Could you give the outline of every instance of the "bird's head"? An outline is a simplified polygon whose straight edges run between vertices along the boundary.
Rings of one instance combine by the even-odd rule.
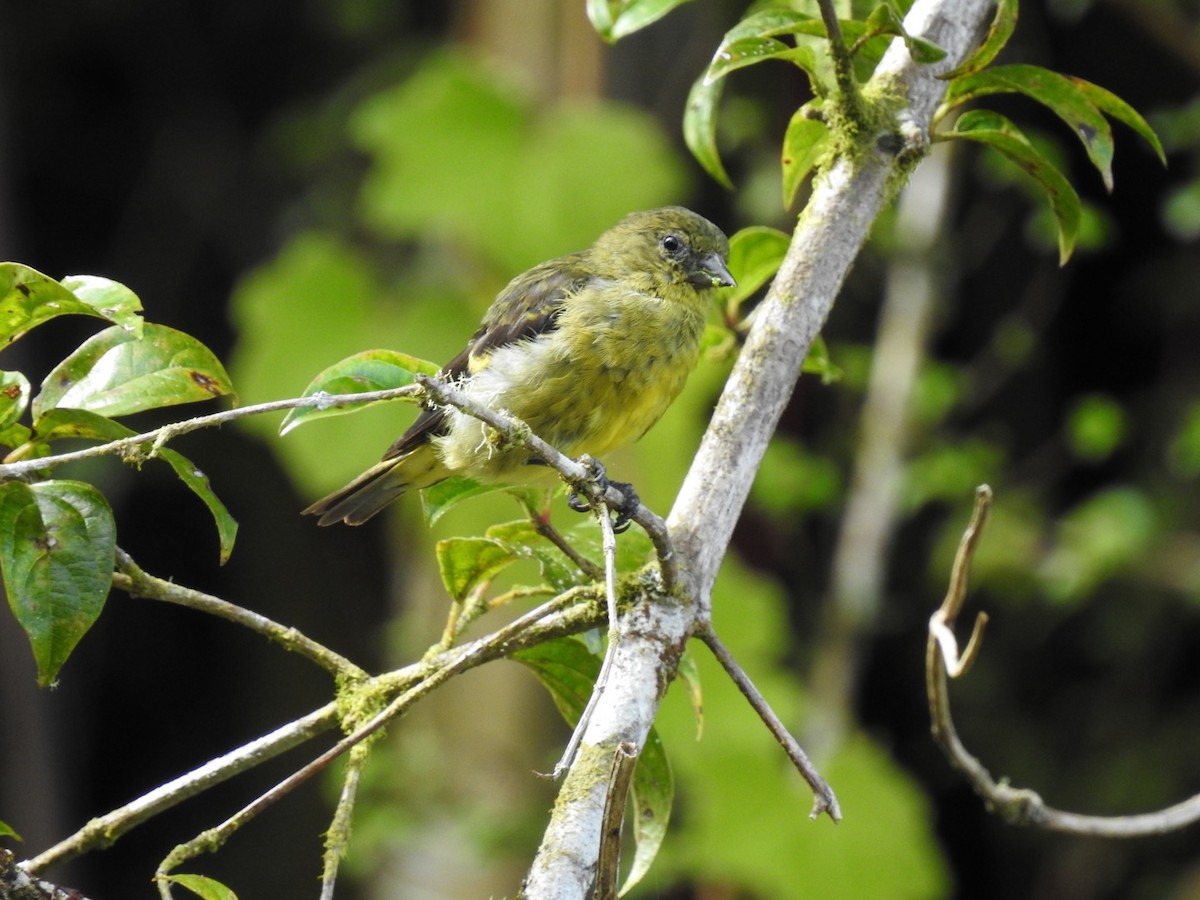
[[[649,280],[651,288],[676,287],[686,284],[701,290],[733,286],[735,282],[727,267],[729,244],[725,234],[707,219],[683,207],[673,206],[631,214],[601,236],[592,247],[591,254],[598,268],[608,270],[612,276],[623,279]]]

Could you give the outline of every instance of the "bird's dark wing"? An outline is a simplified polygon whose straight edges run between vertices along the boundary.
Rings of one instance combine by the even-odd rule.
[[[459,378],[486,367],[488,356],[498,348],[547,333],[557,327],[557,314],[566,300],[589,280],[582,254],[573,254],[537,266],[514,279],[496,298],[487,311],[479,328],[469,341],[467,347],[441,369],[441,374],[450,378]],[[407,430],[383,455],[384,460],[400,457],[445,431],[446,411],[439,407],[424,410]]]

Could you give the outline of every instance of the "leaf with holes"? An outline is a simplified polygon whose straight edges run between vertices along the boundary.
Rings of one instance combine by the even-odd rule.
[[[0,371],[0,431],[7,428],[18,420],[28,406],[31,393],[31,386],[28,380],[22,373],[13,371]]]

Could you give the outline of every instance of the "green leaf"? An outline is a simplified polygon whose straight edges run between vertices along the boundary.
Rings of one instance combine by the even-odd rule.
[[[132,333],[137,337],[141,336],[144,323],[141,315],[142,305],[138,296],[125,285],[100,276],[88,275],[73,275],[62,278],[61,285],[73,293],[75,297],[92,307],[101,315]]]
[[[791,61],[808,72],[814,72],[816,68],[815,55],[810,47],[789,45],[773,37],[763,36],[749,36],[723,45],[710,64],[704,76],[707,81],[716,81],[734,71],[771,59],[777,59]]]
[[[332,365],[318,374],[305,389],[302,396],[307,397],[322,393],[337,396],[398,388],[416,383],[416,374],[436,375],[439,368],[436,364],[396,351],[377,349],[357,353]],[[348,413],[373,405],[366,402],[325,407],[298,407],[290,410],[280,426],[281,436],[304,422]]]
[[[422,490],[421,496],[426,526],[432,526],[444,515],[464,500],[507,489],[504,485],[482,484],[471,479],[460,476],[454,476]]]
[[[826,37],[824,24],[810,15],[786,9],[772,8],[753,13],[742,20],[724,35],[703,77],[707,84],[716,81],[733,71],[769,59],[782,58],[789,59],[813,75],[817,67],[815,55],[809,47],[788,45],[777,39],[781,36],[802,34],[817,37]]]
[[[0,371],[0,431],[17,422],[28,406],[31,393],[31,387],[27,378],[21,372]]]
[[[1036,149],[1013,123],[999,114],[984,110],[971,110],[959,118],[953,131],[945,133],[941,137],[962,139],[980,142],[997,150],[1035,179],[1045,194],[1056,219],[1061,266],[1068,260],[1077,240],[1082,214],[1082,208],[1078,195],[1064,176]]]
[[[486,530],[485,537],[503,542],[516,553],[532,559],[538,564],[541,575],[556,592],[564,591],[578,584],[581,576],[579,569],[547,538],[538,533],[532,522],[527,519],[521,519],[510,522],[493,525]]]
[[[996,13],[984,41],[971,56],[954,69],[939,77],[949,80],[981,70],[992,62],[1007,43],[1015,29],[1018,16],[1018,0],[998,0]]]
[[[593,26],[603,39],[611,43],[656,21],[689,0],[588,0],[587,12]]]
[[[23,840],[18,833],[5,822],[0,819],[0,837],[11,837],[19,841]]]
[[[456,602],[463,602],[471,591],[480,583],[488,580],[520,558],[506,543],[492,539],[475,537],[463,538],[456,537],[439,541],[436,546],[436,555],[440,574],[447,591]]]
[[[649,869],[660,847],[668,825],[674,792],[673,776],[657,731],[652,728],[638,761],[631,787],[636,848],[631,870],[621,890],[622,895],[634,886]],[[528,667],[550,692],[556,707],[570,725],[576,724],[592,692],[601,662],[576,638],[561,638],[515,652],[512,658]]]
[[[693,85],[687,99],[683,123],[684,141],[695,158],[710,176],[726,189],[733,189],[733,184],[721,162],[716,140],[716,111],[724,85],[724,80],[707,81],[702,75]]]
[[[17,423],[0,430],[0,448],[7,448],[10,450],[21,447],[27,443],[32,436],[32,432],[27,426]]]
[[[649,870],[666,836],[674,794],[673,775],[661,740],[656,730],[651,729],[638,761],[631,786],[632,820],[634,831],[635,851],[630,870],[620,890],[621,897],[638,884]]]
[[[115,523],[105,498],[90,484],[72,481],[49,481],[31,485],[15,481],[0,485],[0,567],[12,611],[30,641],[38,671],[38,685],[51,685],[76,645],[100,615],[111,584],[115,546]]]
[[[844,376],[844,372],[833,362],[824,339],[822,335],[818,334],[813,341],[802,365],[802,372],[815,375],[820,378],[823,385],[833,384],[841,380]]]
[[[866,41],[879,36],[895,36],[903,39],[911,55],[916,62],[924,64],[933,63],[945,58],[946,54],[944,50],[929,40],[910,35],[905,29],[899,14],[890,3],[885,2],[876,6],[866,19],[864,32],[856,40],[855,45],[852,49],[856,51]]]
[[[807,115],[806,109],[802,108],[792,116],[784,137],[781,156],[784,208],[791,208],[799,187],[821,157],[829,143],[829,132],[824,123]]]
[[[237,900],[237,895],[229,888],[220,882],[206,876],[194,874],[173,874],[165,876],[165,880],[179,885],[205,900]]]
[[[1043,104],[1063,120],[1081,141],[1091,161],[1100,173],[1107,190],[1111,192],[1113,184],[1111,169],[1114,147],[1111,128],[1103,114],[1073,79],[1038,66],[1026,65],[1010,65],[988,69],[955,79],[950,85],[944,103],[947,110],[986,95],[1000,93],[1020,93]]]
[[[71,282],[84,288],[80,297],[53,279],[27,266],[16,263],[0,263],[0,347],[10,344],[34,327],[58,316],[69,314],[85,315],[131,323],[130,327],[136,332],[139,319],[135,314],[135,310],[120,306],[109,308],[113,292],[91,288],[79,282],[87,276],[75,276]],[[129,292],[133,304],[140,310],[140,302]]]
[[[126,415],[146,410],[208,399],[233,393],[232,386],[222,364],[208,348],[191,336],[166,326],[146,323],[140,338],[115,325],[90,338],[55,368],[43,381],[41,391],[32,403],[35,419],[56,406],[83,409],[109,417]]]
[[[679,680],[686,686],[688,694],[696,720],[696,741],[701,740],[703,735],[704,719],[704,705],[700,671],[696,659],[695,654],[691,652],[691,645],[689,644],[680,658],[678,673]]]
[[[739,231],[730,238],[729,268],[736,281],[736,286],[729,291],[725,302],[731,308],[735,308],[754,294],[774,276],[788,249],[790,238],[786,233],[766,226],[752,226]]]
[[[35,430],[39,441],[46,442],[68,438],[78,438],[107,442],[134,436],[136,432],[113,420],[85,410],[64,408],[51,410],[35,422]],[[170,465],[182,482],[199,497],[209,510],[217,527],[220,550],[220,560],[223,565],[229,558],[237,535],[237,523],[212,490],[206,475],[183,455],[167,447],[159,447],[153,455]],[[152,449],[148,441],[141,453],[149,454]],[[136,460],[136,453],[126,453],[126,460]]]
[[[1141,115],[1126,102],[1106,89],[1080,78],[1073,76],[1067,76],[1084,96],[1105,114],[1121,122],[1133,130],[1150,145],[1164,166],[1167,162],[1164,149],[1158,136]]]

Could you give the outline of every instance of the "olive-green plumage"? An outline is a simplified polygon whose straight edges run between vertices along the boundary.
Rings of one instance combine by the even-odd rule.
[[[631,214],[600,236],[591,248],[540,264],[512,280],[494,300],[465,350],[443,368],[443,374],[458,379],[461,390],[490,408],[507,410],[564,454],[599,456],[641,437],[677,397],[696,362],[713,289],[734,284],[727,268],[728,240],[709,220],[679,206]],[[426,409],[374,467],[303,512],[319,516],[319,524],[361,524],[406,491],[427,487],[455,474],[486,482],[520,483],[544,478],[547,471],[522,448],[497,448],[481,422],[455,409]]]

